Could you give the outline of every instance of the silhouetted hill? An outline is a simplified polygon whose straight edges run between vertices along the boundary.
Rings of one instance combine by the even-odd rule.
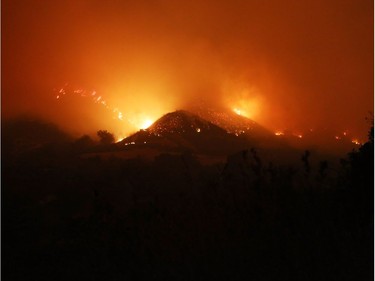
[[[299,150],[304,150],[308,149],[322,152],[326,154],[332,154],[338,156],[344,156],[347,151],[358,148],[358,144],[352,143],[356,136],[351,136],[349,132],[334,133],[324,129],[311,129],[296,131],[283,130],[277,135],[256,122],[227,108],[216,107],[214,108],[207,104],[200,103],[192,106],[191,111],[200,117],[220,127],[233,134],[242,135],[250,139],[255,145],[258,148],[283,150],[287,147],[292,147]]]
[[[147,130],[140,131],[128,139],[132,144],[125,143],[105,145],[95,143],[87,136],[81,137],[64,150],[55,145],[32,149],[10,165],[2,165],[2,194],[3,254],[2,275],[5,280],[243,280],[288,280],[292,276],[297,280],[373,280],[373,236],[374,154],[373,127],[368,142],[342,160],[339,168],[334,169],[329,160],[314,164],[314,152],[295,153],[296,165],[285,165],[280,162],[269,163],[264,153],[284,155],[284,159],[291,159],[293,154],[287,150],[252,149],[246,137],[231,134],[211,123],[186,111],[177,111],[165,115]],[[62,136],[52,128],[36,124],[34,143],[42,143],[50,137],[51,142],[62,140]],[[215,158],[221,147],[235,152],[222,163],[203,165],[199,163],[201,152],[211,151],[207,158]],[[153,161],[141,159],[123,159],[118,155],[137,155],[137,150],[158,152]],[[16,130],[6,136],[29,135]],[[196,153],[180,153],[184,148]],[[2,161],[10,154],[2,154]],[[241,151],[242,143],[248,148]],[[174,150],[178,153],[161,153],[166,152]],[[52,133],[44,136],[45,131]]]
[[[10,159],[24,153],[31,152],[46,146],[56,146],[64,145],[73,140],[72,137],[60,129],[54,124],[43,121],[39,119],[28,117],[22,117],[8,120],[2,120],[2,126],[1,130],[2,136],[2,148],[4,159]]]
[[[207,105],[200,104],[192,108],[192,111],[202,118],[224,129],[228,132],[237,136],[241,136],[249,140],[255,148],[273,151],[271,150],[288,150],[292,149],[289,140],[285,138],[280,138],[272,132],[253,120],[242,115],[237,114],[233,111],[226,108],[213,108]]]
[[[127,153],[120,157],[131,157],[152,158],[161,153],[179,153],[188,151],[196,155],[201,155],[209,156],[202,161],[206,162],[225,161],[227,156],[246,150],[255,149],[259,152],[262,158],[267,162],[279,161],[284,163],[299,162],[302,151],[291,148],[286,141],[278,138],[258,124],[251,120],[241,116],[237,116],[224,112],[220,112],[212,113],[210,118],[218,124],[222,124],[226,129],[223,128],[191,112],[182,110],[178,110],[167,114],[162,117],[146,130],[141,130],[118,143],[118,147]]]
[[[226,155],[254,145],[249,139],[229,133],[222,128],[190,112],[182,110],[179,110],[165,115],[155,122],[152,126],[145,130],[142,130],[125,139],[119,143],[120,147],[130,145],[141,145],[147,147],[156,147],[166,151],[189,151],[197,153],[220,155]]]
[[[192,111],[200,117],[222,128],[231,133],[236,134],[248,134],[255,138],[268,138],[273,137],[273,133],[268,130],[253,120],[238,114],[232,111],[224,109],[216,108],[205,107],[201,106],[193,109]]]

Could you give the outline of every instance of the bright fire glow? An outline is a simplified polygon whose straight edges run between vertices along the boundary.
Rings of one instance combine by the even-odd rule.
[[[358,139],[353,139],[352,142],[353,143],[357,145],[360,145],[360,141],[359,143]]]
[[[123,116],[121,112],[118,113],[118,118],[119,120],[123,120]]]
[[[118,120],[123,121],[124,121],[124,116],[122,112],[117,108],[113,108],[110,106],[108,104],[103,98],[102,96],[96,96],[97,92],[94,90],[90,91],[83,89],[75,89],[71,88],[67,82],[63,87],[58,90],[58,94],[56,95],[56,99],[60,99],[61,98],[61,94],[66,95],[66,94],[73,95],[77,95],[80,97],[85,98],[90,97],[93,102],[99,104],[103,106],[108,110],[112,111],[112,112]]]
[[[259,89],[254,86],[248,85],[249,84],[238,83],[238,81],[228,81],[223,87],[223,93],[231,93],[224,96],[223,102],[228,105],[230,109],[238,115],[248,118],[257,120],[260,116],[262,104],[263,103]]]
[[[236,108],[233,109],[233,110],[236,114],[241,115],[242,115],[242,111],[240,109]]]
[[[280,131],[276,131],[275,134],[277,136],[283,136],[284,134],[284,133]]]
[[[108,100],[104,95],[99,93],[95,90],[88,90],[80,88],[75,88],[66,83],[62,88],[54,89],[56,98],[59,102],[63,102],[63,95],[74,95],[89,100],[94,103],[99,105],[107,110],[110,116],[114,119],[121,122],[114,122],[110,125],[115,126],[114,133],[121,135],[133,133],[135,130],[146,129],[152,125],[155,121],[170,110],[166,104],[162,103],[158,100],[150,98],[143,100],[137,99],[132,101],[132,97],[138,95],[132,95],[126,96],[126,99]],[[138,92],[138,89],[125,89],[120,91],[122,96],[123,92],[128,93]],[[118,141],[123,140],[120,137]],[[143,113],[147,111],[147,115]]]
[[[144,130],[150,127],[155,121],[156,120],[162,116],[162,113],[161,115],[151,114],[150,115],[148,114],[146,115],[141,113],[135,112],[136,113],[129,112],[128,115],[131,116],[128,121],[129,121],[133,128],[139,130]]]
[[[146,120],[142,121],[141,125],[138,127],[141,129],[146,129],[152,125],[153,123],[153,121],[149,119],[144,119]]]

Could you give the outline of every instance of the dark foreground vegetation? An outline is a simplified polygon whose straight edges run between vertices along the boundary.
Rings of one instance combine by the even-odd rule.
[[[374,145],[372,129],[367,143],[342,158],[340,168],[332,170],[329,162],[322,161],[319,165],[312,165],[310,152],[301,153],[300,163],[283,167],[275,163],[265,163],[255,149],[250,148],[228,158],[226,163],[203,166],[192,153],[161,154],[153,161],[138,159],[101,158],[96,156],[82,158],[82,153],[95,145],[88,136],[75,141],[58,137],[40,145],[14,144],[15,139],[9,139],[3,127],[2,159],[2,280],[279,280],[373,280],[373,260]],[[20,145],[27,148],[18,152]]]

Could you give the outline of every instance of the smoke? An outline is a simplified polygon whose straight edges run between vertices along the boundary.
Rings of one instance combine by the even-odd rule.
[[[85,132],[102,128],[126,134],[135,129],[131,124],[119,123],[110,113],[94,104],[77,99],[63,105],[56,103],[53,89],[68,82],[79,87],[94,89],[103,95],[111,106],[119,109],[126,117],[137,119],[136,123],[148,118],[154,120],[169,111],[188,107],[200,100],[213,107],[238,108],[259,123],[272,129],[283,128],[327,128],[333,130],[350,130],[360,135],[366,135],[367,125],[364,119],[373,106],[373,1],[361,1],[268,1],[174,1],[170,0],[116,1],[20,1],[5,0],[3,4],[3,49],[2,106],[4,115],[13,115],[26,112],[36,113],[71,130]]]

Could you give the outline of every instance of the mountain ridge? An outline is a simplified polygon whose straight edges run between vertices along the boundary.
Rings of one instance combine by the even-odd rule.
[[[197,153],[214,154],[228,154],[248,147],[252,144],[246,139],[227,132],[226,130],[208,121],[189,111],[183,110],[176,110],[176,111],[165,114],[147,129],[141,130],[119,142],[119,146],[136,145],[144,145],[156,147],[167,150],[169,149],[183,151],[189,151]]]

